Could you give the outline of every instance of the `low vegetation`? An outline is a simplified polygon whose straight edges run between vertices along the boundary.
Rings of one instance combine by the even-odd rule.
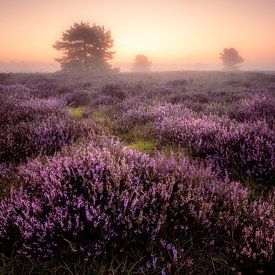
[[[275,165],[275,79],[273,75],[254,73],[175,73],[125,74],[64,84],[65,80],[52,76],[8,75],[0,86],[0,215],[1,273],[20,273],[123,274],[141,273],[154,274],[235,274],[239,272],[246,274],[269,273],[274,269],[275,217],[274,199]]]

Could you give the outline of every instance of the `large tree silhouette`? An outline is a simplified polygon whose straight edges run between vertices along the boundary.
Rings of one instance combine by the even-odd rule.
[[[220,57],[222,60],[224,67],[225,70],[233,71],[239,69],[238,64],[242,63],[244,60],[239,54],[239,52],[234,48],[225,48],[224,47],[223,52],[220,53]]]
[[[109,30],[105,30],[104,26],[100,26],[93,23],[92,27],[89,23],[80,22],[82,23],[76,23],[63,33],[61,40],[56,42],[53,46],[55,49],[63,53],[63,57],[55,59],[61,64],[62,70],[66,72],[83,72],[106,71],[112,68],[108,62],[112,59],[115,52],[111,50],[113,46],[113,39]]]
[[[143,55],[137,55],[134,60],[133,71],[138,72],[148,72],[150,71],[151,63],[148,58],[147,56]]]

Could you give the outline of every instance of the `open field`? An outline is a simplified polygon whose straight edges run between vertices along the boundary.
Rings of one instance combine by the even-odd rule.
[[[271,274],[274,269],[275,217],[275,74],[250,72],[167,72],[163,73],[133,74],[124,73],[94,77],[70,77],[59,74],[0,74],[0,218],[1,274],[35,273],[72,274],[222,274],[255,274],[260,273]]]

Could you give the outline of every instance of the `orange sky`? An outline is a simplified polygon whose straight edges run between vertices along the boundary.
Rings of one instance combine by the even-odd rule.
[[[102,25],[111,30],[115,43],[116,54],[113,63],[123,63],[132,62],[135,55],[141,53],[147,55],[159,69],[165,64],[170,68],[191,68],[195,66],[203,68],[220,68],[219,52],[225,47],[233,47],[237,48],[246,61],[242,67],[248,69],[275,69],[275,37],[274,33],[275,19],[275,0],[77,0],[0,0],[0,70],[4,71],[3,67],[18,68],[29,70],[53,70],[57,68],[53,58],[58,56],[58,52],[51,46],[61,35],[64,30],[71,26],[74,22],[85,21]]]

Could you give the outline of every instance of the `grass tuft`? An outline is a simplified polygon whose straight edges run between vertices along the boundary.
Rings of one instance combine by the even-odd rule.
[[[128,148],[132,149],[145,153],[149,154],[153,152],[155,148],[155,143],[151,140],[139,140],[137,141],[132,143],[128,145]]]
[[[82,107],[73,107],[69,108],[69,116],[74,119],[78,119],[79,120],[83,118],[84,112],[84,108]]]

